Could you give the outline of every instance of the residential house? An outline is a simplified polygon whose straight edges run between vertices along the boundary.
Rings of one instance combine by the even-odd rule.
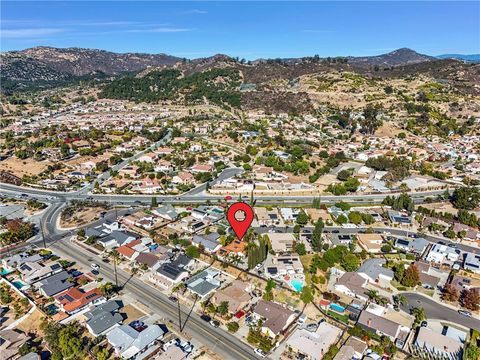
[[[412,223],[412,217],[406,213],[402,213],[398,211],[394,210],[389,210],[387,211],[389,219],[393,223],[395,223],[403,225],[408,225]]]
[[[417,268],[419,271],[419,276],[421,285],[425,288],[430,289],[436,289],[440,281],[440,277],[433,275],[430,263],[427,262],[422,260],[418,260],[414,264]]]
[[[288,252],[292,251],[294,242],[295,242],[295,238],[293,234],[291,233],[269,233],[265,235],[267,235],[270,241],[272,251],[276,252],[274,253],[279,253]]]
[[[206,164],[197,164],[193,166],[190,169],[191,172],[194,173],[212,172],[213,170],[213,169],[212,165]]]
[[[30,255],[28,253],[24,252],[22,253],[21,253],[6,257],[1,258],[1,263],[3,268],[8,271],[12,271],[18,266],[24,263],[37,263],[42,261],[43,257],[42,256],[38,254]]]
[[[62,266],[57,262],[53,262],[49,264],[43,264],[36,262],[26,262],[19,265],[17,269],[20,273],[22,280],[28,284],[32,284],[36,282],[46,278],[63,270]]]
[[[157,163],[154,168],[154,171],[158,172],[162,172],[167,174],[175,171],[175,166],[172,162],[162,159],[160,159]]]
[[[84,315],[87,319],[86,324],[87,329],[92,335],[96,337],[105,334],[123,321],[123,317],[118,311],[122,306],[121,302],[112,300],[110,300],[100,305],[96,306],[91,310],[85,313]]]
[[[437,243],[432,246],[426,258],[427,261],[436,263],[440,264],[447,263],[452,264],[459,260],[460,251],[442,244]]]
[[[307,359],[314,360],[321,360],[331,346],[336,343],[342,334],[342,330],[332,325],[325,321],[322,321],[315,332],[311,332],[305,329],[297,328],[291,335],[286,342],[286,345],[291,348],[295,352],[304,355]]]
[[[301,274],[303,277],[303,266],[298,255],[294,254],[289,255],[274,255],[268,258],[265,264],[265,275],[268,277],[279,278],[287,275]]]
[[[75,283],[73,283],[68,280],[71,276],[67,271],[62,271],[35,283],[35,287],[39,289],[39,292],[44,296],[48,298],[52,297],[60,293],[73,287]]]
[[[350,336],[332,360],[343,360],[362,359],[364,354],[368,347],[367,343],[360,339],[354,336]]]
[[[149,253],[141,252],[135,257],[134,261],[142,267],[146,267],[150,269],[154,268],[156,264],[160,261],[159,257],[153,254]]]
[[[249,304],[252,298],[249,293],[252,289],[252,285],[248,283],[244,282],[240,280],[235,280],[227,287],[217,291],[214,294],[211,298],[210,301],[218,307],[224,301],[228,302],[228,308],[230,314],[234,314],[243,309]]]
[[[383,241],[383,237],[379,234],[373,233],[365,234],[359,233],[358,235],[357,233],[357,238],[359,246],[367,251],[367,252],[372,253],[380,253]]]
[[[428,245],[429,244],[427,240],[423,238],[416,238],[412,239],[408,238],[409,239],[403,238],[397,238],[394,245],[396,248],[402,250],[406,252],[412,252],[420,255],[424,252]]]
[[[0,359],[5,360],[14,359],[18,357],[19,351],[22,346],[30,340],[30,337],[20,330],[14,329],[11,330],[5,329],[0,331]]]
[[[465,257],[464,263],[463,265],[464,269],[472,271],[478,274],[480,274],[480,254],[476,254],[471,252],[468,252]]]
[[[457,340],[455,340],[426,327],[420,327],[413,344],[414,348],[418,351],[425,354],[426,357],[431,358],[438,358],[452,360],[458,360],[462,359],[462,355],[463,343]]]
[[[155,272],[151,274],[149,278],[151,282],[162,287],[167,288],[177,284],[187,277],[188,277],[190,269],[190,265],[194,260],[186,255],[180,254],[175,260],[168,262],[163,263]]]
[[[141,173],[139,167],[135,165],[128,165],[118,170],[118,174],[123,177],[129,178],[133,178],[134,179],[139,177]]]
[[[372,311],[372,303],[367,309],[363,310],[358,319],[357,324],[366,330],[375,333],[380,336],[386,336],[388,337],[399,346],[402,346],[411,329],[385,317],[385,309],[377,305],[374,306]],[[375,310],[380,308],[380,311]]]
[[[220,273],[220,272],[212,268],[208,268],[191,277],[187,280],[184,283],[189,290],[201,298],[205,297],[220,287],[221,284],[218,278]]]
[[[165,333],[163,329],[158,325],[150,325],[144,330],[140,332],[127,325],[121,325],[116,327],[107,334],[107,339],[110,345],[115,349],[115,353],[117,356],[127,360],[137,357],[151,347],[157,339],[161,339]]]
[[[139,238],[137,234],[127,231],[112,231],[111,233],[97,240],[97,242],[101,245],[106,249],[110,249],[115,248]]]
[[[394,279],[394,272],[391,270],[384,267],[386,263],[386,259],[376,258],[372,258],[366,260],[357,271],[358,274],[371,283],[377,284],[384,287],[388,287],[390,285],[390,281]]]
[[[354,298],[358,298],[365,301],[369,298],[365,294],[368,280],[355,272],[346,272],[339,278],[337,280],[334,286],[335,290],[346,295]]]
[[[174,207],[170,204],[165,204],[153,210],[152,212],[154,215],[159,217],[168,221],[172,221],[177,220],[179,215],[178,214]]]
[[[195,179],[193,175],[191,173],[182,171],[183,172],[180,172],[176,175],[172,177],[172,183],[175,184],[189,185],[195,183]]]
[[[220,240],[220,235],[215,232],[213,233],[198,235],[194,235],[192,239],[192,244],[196,246],[202,246],[205,250],[206,252],[210,253],[214,253],[218,251],[221,247]]]
[[[80,311],[84,309],[91,304],[99,304],[105,302],[105,299],[98,288],[95,288],[89,291],[85,292],[80,289],[75,287],[68,290],[56,296],[55,295],[55,300],[60,306],[63,311],[71,315]]]
[[[253,314],[256,318],[264,319],[261,329],[263,333],[272,338],[274,338],[278,335],[282,333],[295,318],[295,313],[287,308],[280,304],[265,300],[261,299],[257,303],[254,309]]]

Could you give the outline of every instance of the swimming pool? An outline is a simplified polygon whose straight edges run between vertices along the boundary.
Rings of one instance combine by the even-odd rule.
[[[330,306],[331,309],[339,313],[343,313],[345,310],[345,308],[340,305],[335,303],[331,303]]]
[[[1,267],[0,271],[0,275],[7,275],[12,272],[14,271],[12,270],[8,270],[2,267]]]
[[[17,281],[13,281],[12,283],[16,288],[20,290],[22,288],[26,285],[26,284],[19,280],[15,280]]]
[[[304,285],[303,281],[301,280],[296,279],[292,279],[290,282],[291,286],[296,290],[294,291],[301,292]]]

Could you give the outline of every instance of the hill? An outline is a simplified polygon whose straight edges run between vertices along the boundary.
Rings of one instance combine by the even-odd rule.
[[[470,55],[462,54],[445,54],[441,55],[435,56],[440,59],[455,59],[464,61],[469,62],[480,62],[480,54],[468,54]]]

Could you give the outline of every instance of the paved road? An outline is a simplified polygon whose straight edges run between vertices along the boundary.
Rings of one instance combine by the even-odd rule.
[[[428,319],[443,320],[462,325],[469,328],[480,330],[480,321],[474,318],[461,315],[456,311],[437,302],[423,295],[416,293],[402,293],[406,298],[408,302],[407,306],[401,308],[409,313],[410,308],[419,307],[424,308]]]
[[[219,354],[222,359],[257,359],[252,348],[224,330],[214,328],[200,318],[198,314],[192,312],[185,326],[184,331],[215,352]],[[177,304],[169,300],[167,296],[163,294],[158,290],[146,284],[139,279],[119,269],[118,274],[119,285],[123,287],[124,290],[128,290],[129,295],[166,319],[178,324],[178,311]],[[100,271],[101,276],[109,281],[114,282],[114,271],[112,265],[101,262],[99,258],[94,254],[73,243],[62,240],[49,247],[57,253],[62,254],[89,270],[92,260],[99,264],[101,268]],[[181,310],[182,324],[187,318],[190,309],[181,305]]]
[[[75,199],[84,198],[85,194],[62,192],[22,187],[9,184],[0,183],[0,188],[5,195],[14,196],[20,196],[20,194],[25,194],[37,198],[44,199],[47,197],[54,198],[58,201],[67,201]],[[325,204],[332,204],[341,201],[357,204],[380,204],[386,196],[393,194],[385,194],[352,195],[334,196],[321,196],[321,202]],[[224,200],[224,195],[198,194],[195,195],[185,194],[180,196],[164,195],[156,195],[158,202],[181,203],[189,202],[196,203],[203,203],[208,200],[213,201],[219,201]],[[298,196],[273,195],[269,196],[255,196],[256,203],[273,204],[283,203],[291,205],[296,205],[311,204],[316,196]],[[144,195],[92,194],[88,196],[95,200],[102,201],[109,201],[121,204],[126,204],[139,203],[150,204],[152,195]],[[443,194],[445,190],[430,191],[409,193],[412,198],[417,202],[421,202],[428,197],[433,197]],[[232,201],[236,201],[236,197],[233,197]]]
[[[228,179],[237,175],[243,173],[243,169],[239,168],[226,168],[221,172],[217,178],[210,182],[210,186],[218,183],[221,181]],[[206,187],[207,183],[203,183],[205,184],[200,185],[189,191],[183,194],[182,197],[196,195],[202,194],[206,189]]]

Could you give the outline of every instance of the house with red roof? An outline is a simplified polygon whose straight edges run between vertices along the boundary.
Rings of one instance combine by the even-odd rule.
[[[86,292],[78,288],[72,288],[54,297],[56,301],[59,304],[62,310],[69,314],[73,314],[78,312],[82,310],[91,304],[98,304],[102,303],[106,301],[105,297],[101,293],[100,289],[96,288]]]

